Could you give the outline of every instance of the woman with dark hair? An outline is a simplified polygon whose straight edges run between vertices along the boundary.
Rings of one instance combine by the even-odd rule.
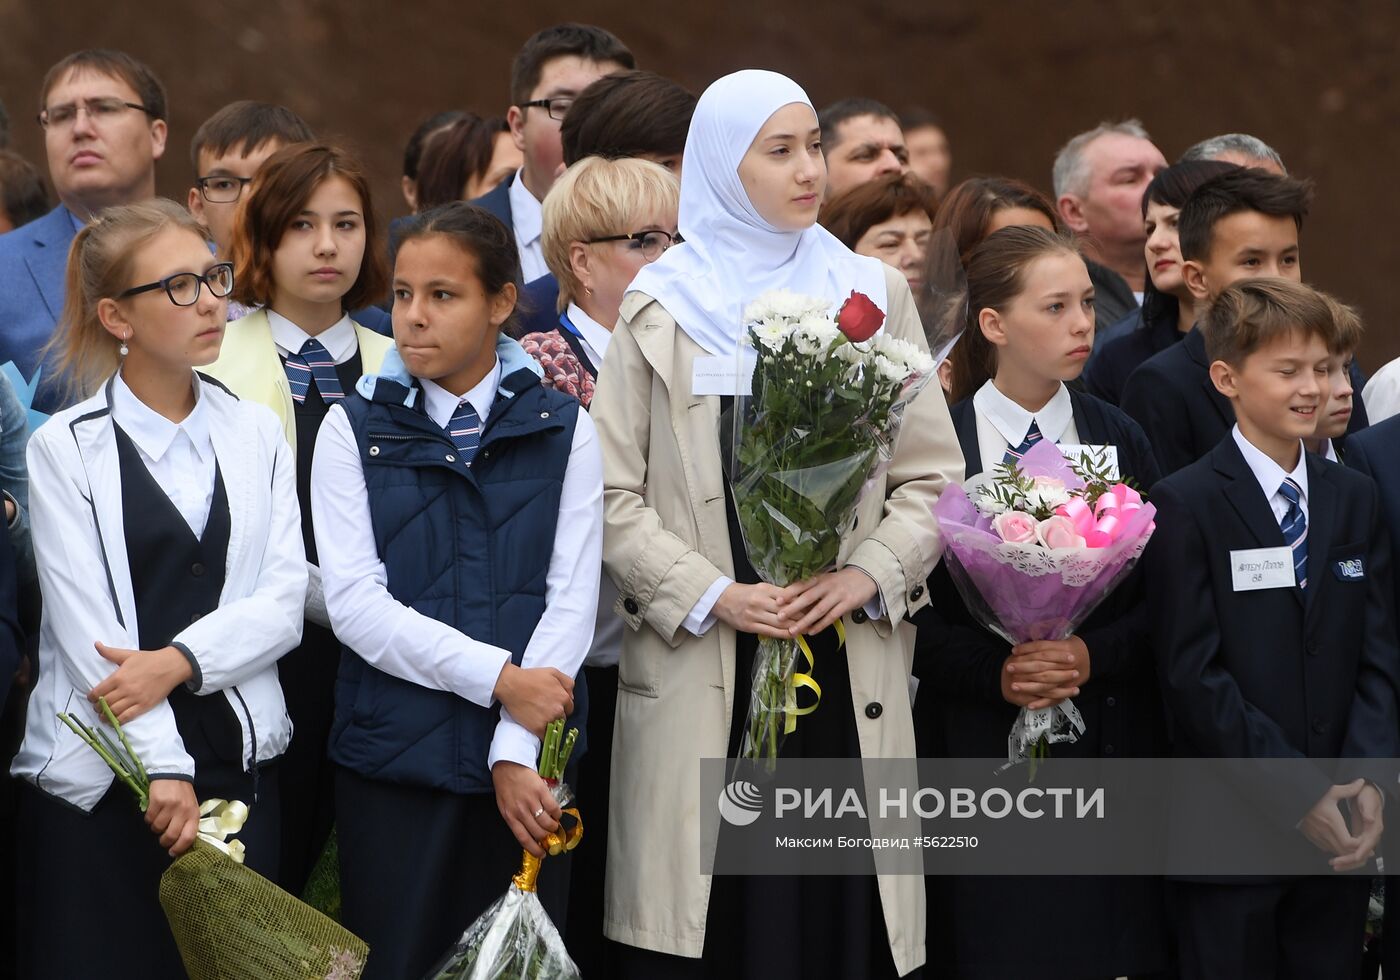
[[[506,179],[520,166],[522,155],[511,139],[509,128],[503,117],[484,118],[471,113],[466,113],[426,141],[418,170],[417,185],[418,210],[422,211],[458,200],[470,200],[484,195]]]
[[[310,506],[311,461],[317,435],[330,407],[352,393],[360,375],[377,371],[393,343],[350,315],[384,293],[387,276],[377,245],[375,214],[369,186],[360,164],[344,150],[326,143],[303,143],[284,147],[266,161],[240,206],[231,252],[237,300],[254,311],[230,324],[219,357],[205,371],[244,401],[266,405],[278,418],[295,467],[295,487],[310,585],[301,644],[279,661],[279,672],[295,734],[282,765],[286,774],[278,883],[299,894],[325,845],[334,819],[332,772],[325,755],[340,647],[325,611]]]
[[[1143,193],[1142,209],[1147,235],[1145,250],[1147,274],[1142,305],[1104,331],[1082,376],[1085,390],[1117,406],[1129,375],[1144,361],[1180,340],[1195,322],[1194,300],[1182,277],[1182,261],[1177,228],[1178,215],[1187,198],[1199,185],[1237,165],[1214,160],[1192,160],[1175,164],[1159,172]]]
[[[903,273],[914,295],[918,296],[924,284],[927,248],[938,206],[934,190],[913,174],[895,173],[851,188],[828,201],[819,213],[819,223],[856,254],[874,257]]]
[[[969,178],[956,185],[941,202],[932,228],[935,235],[945,229],[950,230],[960,256],[965,260],[970,250],[994,231],[1013,225],[1037,225],[1050,230],[1060,230],[1061,224],[1051,201],[1030,185],[1011,178],[990,176]]]
[[[933,224],[932,241],[950,236],[964,267],[971,250],[991,234],[1003,228],[1021,225],[1032,225],[1051,231],[1063,231],[1061,223],[1051,201],[1031,186],[1016,179],[992,176],[968,178],[953,188],[941,203]],[[938,368],[940,382],[951,404],[970,396],[985,378],[969,356],[967,343],[958,341]]]

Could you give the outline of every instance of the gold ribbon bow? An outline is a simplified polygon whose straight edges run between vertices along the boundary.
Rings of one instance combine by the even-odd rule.
[[[212,798],[201,803],[199,810],[200,816],[198,838],[229,856],[233,860],[241,865],[244,861],[245,847],[242,841],[226,839],[241,831],[249,816],[249,807],[241,801]]]
[[[573,825],[566,828],[561,821],[560,829],[547,835],[539,842],[549,856],[554,856],[571,851],[578,846],[583,835],[583,825],[578,809],[572,807],[563,810],[563,814],[573,818]],[[536,892],[542,860],[526,851],[522,855],[521,869],[512,879],[513,884],[523,892]]]

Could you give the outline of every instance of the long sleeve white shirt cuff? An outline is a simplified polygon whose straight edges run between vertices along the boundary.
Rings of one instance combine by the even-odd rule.
[[[706,591],[692,608],[683,622],[683,627],[696,636],[702,636],[712,628],[716,621],[716,617],[713,613],[713,608],[722,594],[734,581],[726,576],[720,576]]]
[[[503,761],[516,763],[532,770],[536,770],[541,740],[510,717],[509,712],[502,708],[500,720],[496,726],[488,756],[488,768],[493,768],[499,762]]]

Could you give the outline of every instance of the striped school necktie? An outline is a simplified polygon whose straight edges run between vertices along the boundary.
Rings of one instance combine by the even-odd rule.
[[[1307,522],[1301,506],[1301,489],[1296,482],[1289,478],[1279,487],[1279,492],[1288,502],[1288,508],[1280,522],[1280,526],[1286,543],[1292,549],[1295,577],[1300,588],[1306,589],[1307,583],[1306,573],[1308,553],[1307,540]]]
[[[299,353],[287,356],[285,368],[294,401],[303,404],[313,380],[322,399],[328,402],[343,398],[344,392],[337,374],[334,360],[321,343],[314,339],[308,339],[303,345]]]
[[[481,419],[468,400],[462,399],[445,427],[452,441],[459,451],[460,457],[465,464],[470,466],[480,444]]]
[[[1029,449],[1043,438],[1042,434],[1035,420],[1033,419],[1024,439],[1019,445],[1013,448],[1008,448],[1003,459],[1003,464],[1018,463],[1022,457]]]

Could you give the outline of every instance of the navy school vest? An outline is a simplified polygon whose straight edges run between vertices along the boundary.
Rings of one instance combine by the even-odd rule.
[[[396,600],[475,639],[509,650],[517,666],[542,615],[563,483],[579,408],[577,400],[543,387],[534,373],[523,369],[506,378],[490,414],[471,468],[462,463],[448,434],[425,413],[420,390],[412,408],[404,405],[409,388],[380,377],[371,398],[349,393],[343,403],[360,450],[376,544],[387,571],[387,589]],[[448,692],[429,689],[378,670],[346,646],[341,657],[329,757],[368,778],[464,793],[491,792],[494,786],[486,762],[501,706],[482,707]],[[583,753],[587,699],[581,671],[575,689],[575,711],[568,723],[581,729],[575,759]]]

